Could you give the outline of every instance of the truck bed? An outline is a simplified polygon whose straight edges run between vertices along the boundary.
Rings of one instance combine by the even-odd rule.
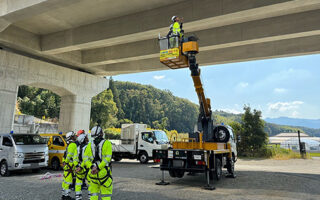
[[[113,153],[114,152],[129,152],[133,154],[135,153],[135,146],[132,144],[121,144],[117,142],[118,143],[113,143],[111,140],[112,146]]]

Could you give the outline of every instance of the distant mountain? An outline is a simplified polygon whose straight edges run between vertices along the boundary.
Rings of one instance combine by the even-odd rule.
[[[320,119],[316,120],[312,119],[304,119],[292,118],[284,117],[280,117],[278,118],[266,118],[265,121],[269,123],[284,125],[293,126],[298,126],[311,128],[315,129],[319,129],[320,127]]]

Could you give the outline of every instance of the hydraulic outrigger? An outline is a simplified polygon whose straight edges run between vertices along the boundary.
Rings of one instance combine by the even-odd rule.
[[[186,39],[179,40],[179,37],[173,38],[178,40],[175,44],[180,44],[177,46],[171,47],[168,38],[159,38],[160,46],[160,62],[172,69],[175,69],[189,67],[194,84],[195,89],[199,100],[200,110],[199,116],[197,124],[198,130],[194,133],[189,133],[188,141],[172,142],[172,149],[162,150],[155,150],[154,154],[156,159],[161,161],[160,168],[162,171],[168,170],[171,177],[175,177],[182,178],[185,172],[198,173],[205,173],[207,182],[206,189],[214,189],[214,187],[209,184],[214,175],[218,181],[222,175],[222,167],[226,167],[229,173],[229,177],[235,177],[234,172],[234,163],[236,159],[235,141],[233,135],[231,127],[222,125],[214,125],[213,120],[210,99],[205,97],[204,91],[200,76],[200,70],[196,60],[196,56],[199,52],[197,38],[192,36]],[[160,183],[160,185],[165,185],[164,178],[164,174]]]

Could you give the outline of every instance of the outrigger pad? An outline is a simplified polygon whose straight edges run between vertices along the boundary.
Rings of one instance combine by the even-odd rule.
[[[156,185],[169,185],[171,183],[167,182],[166,182],[162,180],[161,182],[156,183]]]
[[[207,185],[203,188],[206,190],[215,190],[216,188],[212,185]]]

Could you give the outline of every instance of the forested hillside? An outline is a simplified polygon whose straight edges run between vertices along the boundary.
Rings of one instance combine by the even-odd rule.
[[[119,127],[123,123],[144,123],[152,128],[159,129],[176,130],[185,133],[193,131],[193,129],[198,117],[198,106],[186,99],[175,97],[169,90],[160,90],[149,85],[145,85],[129,82],[114,81],[111,79],[109,88],[92,99],[91,124],[101,118],[104,128],[111,127]],[[26,86],[19,87],[18,100],[19,106],[22,113],[33,115],[37,117],[55,118],[59,118],[60,97],[50,91]],[[320,129],[313,129],[302,127],[283,126],[269,123],[265,123],[265,131],[271,136],[275,135],[282,132],[295,132],[299,129],[312,136],[320,136]],[[229,124],[236,122],[241,123],[241,114],[234,114],[221,111],[213,111],[215,122]]]
[[[156,89],[152,86],[137,84],[137,83],[113,81],[111,79],[110,88],[114,95],[114,99],[117,104],[118,110],[117,118],[120,120],[128,119],[139,124],[141,122],[149,125],[154,128],[158,128],[172,130],[176,130],[179,132],[192,132],[198,116],[198,106],[186,99],[176,97],[169,91]]]

